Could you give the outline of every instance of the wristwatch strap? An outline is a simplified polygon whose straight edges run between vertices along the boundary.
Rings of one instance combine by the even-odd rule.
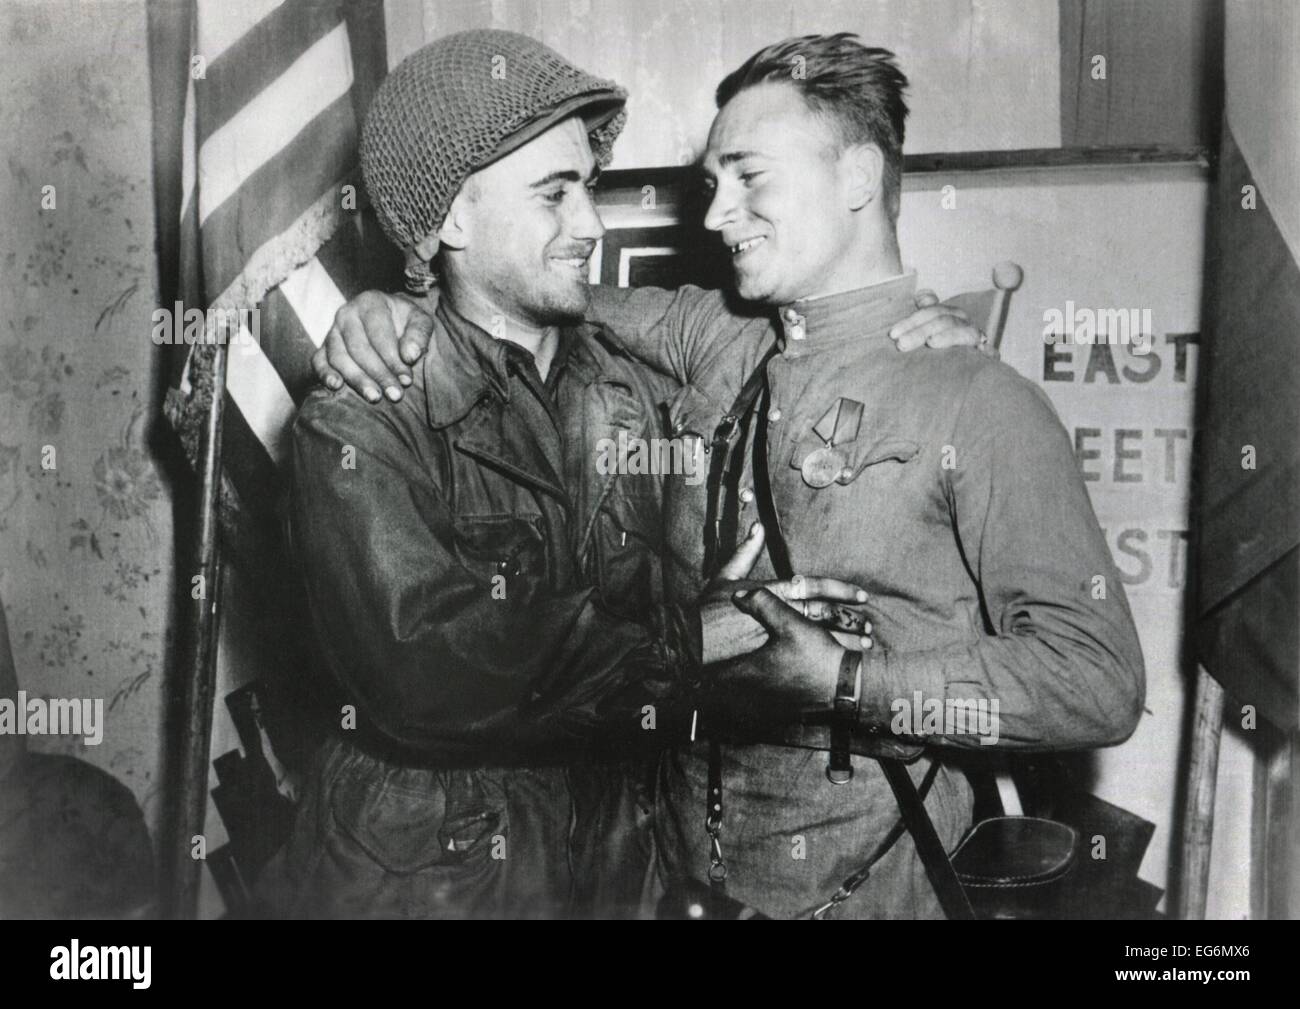
[[[856,722],[861,698],[862,660],[862,651],[846,649],[841,662],[833,705],[834,717],[831,725],[829,758],[826,773],[828,780],[835,784],[845,784],[853,778],[851,748],[852,730]]]

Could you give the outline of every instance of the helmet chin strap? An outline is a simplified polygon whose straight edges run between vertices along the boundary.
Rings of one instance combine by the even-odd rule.
[[[414,295],[423,295],[437,285],[438,279],[431,263],[437,251],[439,241],[435,238],[430,240],[433,245],[433,250],[427,258],[412,248],[408,248],[405,253],[405,286],[408,292]]]

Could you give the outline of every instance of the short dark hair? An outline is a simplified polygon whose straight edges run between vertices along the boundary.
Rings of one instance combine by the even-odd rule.
[[[719,109],[746,88],[765,82],[788,83],[797,89],[810,109],[830,121],[842,147],[871,142],[883,152],[885,167],[883,192],[891,221],[897,219],[901,186],[902,154],[907,106],[902,94],[909,84],[890,50],[863,46],[855,34],[842,32],[831,35],[810,35],[790,38],[761,49],[721,81],[716,92],[716,104]]]

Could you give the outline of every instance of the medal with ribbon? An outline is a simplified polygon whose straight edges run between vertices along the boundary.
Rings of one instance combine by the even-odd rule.
[[[844,476],[847,466],[847,458],[839,447],[856,439],[859,431],[864,405],[856,400],[840,397],[826,412],[813,428],[814,433],[826,443],[824,447],[818,448],[805,457],[800,467],[803,480],[809,486],[818,489],[827,487]]]

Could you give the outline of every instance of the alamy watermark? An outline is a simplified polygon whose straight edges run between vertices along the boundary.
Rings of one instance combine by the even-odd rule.
[[[939,735],[977,735],[981,745],[995,745],[1000,737],[999,720],[1000,700],[985,698],[924,697],[921,691],[917,689],[910,698],[895,698],[889,707],[893,715],[890,725],[891,731],[897,735],[921,737]]]
[[[7,697],[0,698],[0,735],[81,735],[88,747],[102,743],[104,722],[103,716],[104,704],[103,698],[57,698],[27,697],[26,691],[18,690],[16,699]]]
[[[82,945],[79,940],[73,938],[67,946],[54,946],[50,952],[51,963],[49,973],[51,980],[123,980],[132,982],[132,987],[137,990],[150,988],[151,982],[151,946],[114,946]]]
[[[1064,310],[1052,307],[1043,312],[1043,337],[1046,343],[1066,345],[1073,344],[1089,346],[1096,344],[1131,345],[1135,355],[1145,355],[1150,351],[1153,339],[1152,311],[1148,308],[1141,309],[1107,308],[1094,309],[1078,307],[1073,301],[1067,299]]]
[[[211,307],[205,310],[195,307],[185,308],[182,302],[176,301],[173,308],[160,307],[153,310],[151,320],[151,339],[154,344],[160,346],[170,345],[225,344],[242,348],[248,354],[260,347],[260,308]]]
[[[601,438],[596,445],[596,469],[600,475],[682,475],[688,485],[699,485],[708,477],[704,441],[698,438],[643,438],[629,435],[627,431],[620,431],[617,439]]]

